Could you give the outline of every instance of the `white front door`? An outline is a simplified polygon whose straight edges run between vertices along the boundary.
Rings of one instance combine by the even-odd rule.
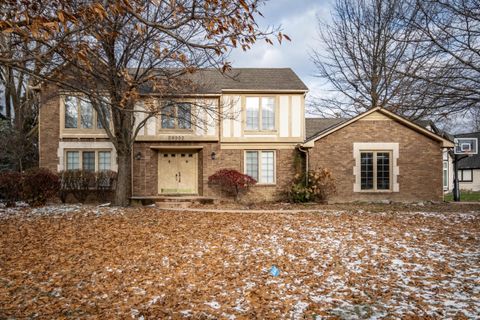
[[[158,154],[158,194],[197,194],[197,183],[198,179],[197,168],[198,168],[197,161],[197,153],[193,151],[160,151]]]

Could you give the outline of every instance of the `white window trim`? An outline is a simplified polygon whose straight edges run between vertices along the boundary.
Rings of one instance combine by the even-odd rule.
[[[355,165],[353,169],[355,180],[353,187],[353,192],[372,192],[379,193],[398,192],[400,191],[399,187],[398,178],[399,172],[400,172],[398,164],[399,152],[399,143],[353,143],[353,154],[355,162]],[[363,151],[390,151],[392,156],[391,163],[392,161],[391,168],[392,172],[391,175],[392,179],[391,184],[391,190],[361,190],[361,158],[360,153]]]
[[[59,161],[57,167],[58,172],[66,170],[66,151],[79,151],[80,153],[79,157],[80,161],[80,170],[82,167],[82,158],[81,151],[95,151],[95,171],[98,171],[98,151],[111,151],[111,166],[110,170],[114,171],[118,171],[117,157],[116,150],[111,142],[59,142],[59,146],[57,150],[57,154]]]
[[[265,185],[269,186],[276,185],[277,180],[276,177],[276,150],[272,150],[268,149],[264,150],[256,150],[258,149],[253,150],[247,149],[249,150],[244,150],[244,168],[243,170],[244,174],[247,174],[247,157],[246,159],[247,152],[257,152],[258,156],[258,180],[256,185]],[[261,177],[262,169],[262,160],[261,153],[264,152],[273,152],[273,182],[271,183],[260,182]]]

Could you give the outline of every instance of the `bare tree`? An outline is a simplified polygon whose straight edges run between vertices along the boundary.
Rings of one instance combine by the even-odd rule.
[[[2,141],[0,141],[2,148],[1,156],[4,167],[11,169],[23,171],[26,168],[38,165],[38,150],[37,146],[38,142],[37,135],[38,121],[38,95],[36,91],[31,88],[38,84],[37,79],[22,71],[16,69],[9,65],[0,64],[0,83],[4,89],[3,93],[5,109],[5,115],[9,123],[4,123],[2,129]],[[19,50],[18,43],[15,45],[15,36],[7,33],[0,33],[0,52],[10,52],[10,58],[17,59],[24,67],[27,62],[22,60],[21,56],[25,50]],[[30,63],[34,70],[40,67],[32,60]]]
[[[438,77],[428,77],[417,75],[418,79],[443,88],[442,94],[444,99],[449,101],[451,106],[450,110],[465,113],[475,113],[480,107],[480,0],[474,0],[415,0],[411,2],[415,7],[417,14],[409,23],[415,30],[421,34],[424,43],[434,47],[435,51],[442,56],[442,60],[437,65],[437,69],[449,70],[449,72]]]
[[[259,38],[271,42],[268,36],[272,31],[260,31],[255,21],[260,0],[221,1],[215,0],[187,0],[165,1],[144,0],[102,1],[80,2],[56,0],[59,6],[52,5],[39,11],[48,18],[40,19],[35,26],[34,40],[42,45],[42,56],[50,55],[48,63],[56,76],[41,76],[46,81],[61,89],[83,94],[91,103],[117,152],[118,170],[118,180],[115,201],[115,205],[128,205],[131,189],[131,154],[136,135],[149,118],[164,112],[164,104],[155,104],[145,111],[145,118],[135,127],[135,106],[144,88],[149,88],[160,99],[170,99],[174,96],[191,93],[187,88],[199,85],[194,81],[196,72],[201,68],[211,67],[226,71],[230,68],[227,58],[232,47],[240,47],[247,51]],[[18,15],[11,14],[16,20],[9,31],[21,37],[30,37],[32,25],[25,26],[25,19],[18,20]],[[6,58],[3,54],[3,63],[27,72],[32,70]],[[23,60],[38,59],[39,55],[29,54]],[[278,32],[277,36],[280,42],[285,36]],[[62,7],[63,3],[67,4],[67,10]],[[215,111],[199,105],[211,112]]]
[[[332,22],[329,26],[319,22],[320,34],[322,47],[312,53],[312,59],[318,71],[317,76],[325,80],[329,91],[322,97],[317,97],[312,101],[313,112],[348,116],[352,116],[374,107],[381,106],[414,119],[439,114],[448,106],[441,95],[443,88],[424,79],[439,77],[439,73],[447,73],[447,70],[441,70],[436,67],[440,57],[432,49],[432,45],[424,43],[418,30],[410,25],[410,21],[416,17],[415,7],[403,1],[397,0],[337,0],[332,13]]]

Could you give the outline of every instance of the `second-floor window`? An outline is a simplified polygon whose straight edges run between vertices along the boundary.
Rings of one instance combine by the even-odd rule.
[[[191,105],[187,103],[177,103],[175,104],[171,103],[164,106],[162,110],[161,121],[161,129],[191,129],[192,125],[192,120]]]
[[[246,130],[262,131],[275,130],[275,97],[246,97]]]
[[[65,96],[64,100],[65,110],[65,129],[104,129],[100,118],[97,114],[93,108],[91,104],[87,99],[74,96]],[[106,103],[103,107],[106,121],[109,126],[110,114],[108,110]]]

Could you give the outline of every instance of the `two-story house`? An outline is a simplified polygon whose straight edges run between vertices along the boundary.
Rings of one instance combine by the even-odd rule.
[[[247,68],[232,70],[228,77],[212,69],[202,70],[194,75],[202,85],[198,92],[183,95],[173,103],[167,104],[146,87],[136,106],[136,123],[141,123],[151,104],[163,104],[163,114],[148,119],[137,135],[132,154],[132,197],[156,197],[164,195],[187,195],[220,196],[208,183],[208,177],[220,169],[235,169],[251,176],[258,181],[248,196],[257,201],[272,200],[283,198],[299,168],[309,169],[328,168],[336,179],[337,195],[331,199],[336,202],[391,200],[398,201],[443,200],[442,157],[444,149],[453,147],[453,143],[440,135],[382,108],[372,109],[352,119],[305,119],[305,96],[308,90],[305,85],[291,69],[272,69]],[[117,170],[116,153],[91,105],[74,94],[61,93],[43,102],[40,111],[39,141],[40,145],[40,166],[56,171],[77,169],[94,170]]]
[[[258,180],[252,193],[256,198],[271,199],[279,197],[295,174],[293,167],[298,145],[305,141],[305,96],[308,89],[291,69],[246,69],[232,69],[228,77],[215,70],[202,70],[196,76],[203,85],[199,93],[184,96],[176,103],[164,107],[162,115],[150,118],[140,130],[133,148],[132,171],[132,196],[139,197],[166,195],[198,195],[211,196],[216,193],[208,184],[208,177],[221,168],[231,168],[247,174]],[[115,149],[108,139],[91,105],[72,94],[62,94],[47,101],[40,110],[40,166],[57,171],[75,169],[100,170],[117,170]],[[137,106],[136,120],[139,124],[147,114],[143,111],[151,103],[163,103],[146,88]]]

